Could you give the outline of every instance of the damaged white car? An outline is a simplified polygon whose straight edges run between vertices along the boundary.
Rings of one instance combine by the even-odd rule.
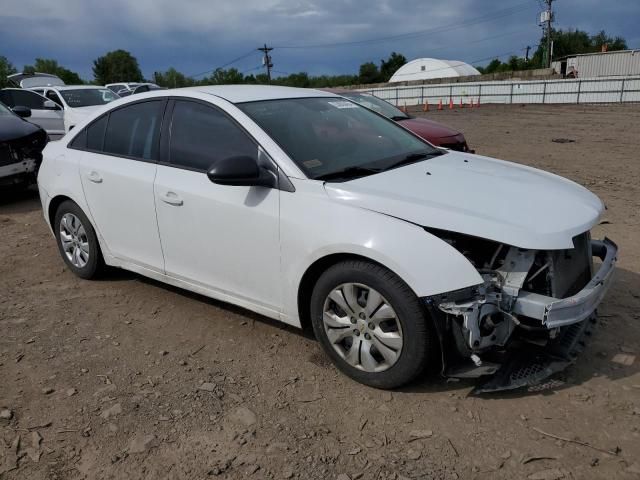
[[[311,90],[260,86],[219,86],[159,91],[113,102],[79,125],[61,141],[47,145],[38,180],[45,218],[55,235],[62,258],[75,274],[92,279],[107,265],[128,269],[149,277],[237,305],[299,327],[311,326],[322,346],[340,370],[360,382],[380,388],[395,388],[416,378],[429,366],[453,377],[491,376],[478,390],[485,392],[536,384],[572,362],[610,284],[618,250],[611,240],[591,240],[590,231],[603,213],[603,203],[585,188],[553,174],[494,159],[436,148],[388,119],[333,94]]]

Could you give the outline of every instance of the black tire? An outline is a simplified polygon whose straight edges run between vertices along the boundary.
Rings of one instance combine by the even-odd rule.
[[[397,388],[412,381],[424,371],[431,358],[432,338],[431,321],[419,299],[406,283],[394,273],[380,265],[362,260],[350,260],[333,265],[320,276],[313,290],[310,307],[313,330],[317,339],[338,369],[353,379],[368,386],[384,389]],[[347,283],[354,283],[364,285],[375,290],[382,295],[393,309],[401,326],[403,342],[399,356],[393,365],[381,372],[367,372],[348,363],[334,348],[328,337],[324,327],[323,316],[325,301],[330,293],[340,286]]]
[[[79,277],[85,279],[91,279],[99,277],[104,271],[105,265],[95,231],[90,222],[80,207],[74,202],[67,200],[60,204],[55,215],[52,227],[54,231],[59,251],[63,260],[69,269]],[[63,243],[61,239],[61,224],[63,217],[67,214],[72,214],[79,219],[84,230],[89,249],[88,258],[85,265],[78,267],[71,262],[63,248]]]

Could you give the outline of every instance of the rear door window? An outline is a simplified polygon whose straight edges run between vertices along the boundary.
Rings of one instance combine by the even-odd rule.
[[[110,113],[105,135],[103,149],[105,153],[130,157],[147,160],[157,160],[158,142],[161,120],[163,112],[164,101],[159,100],[134,104],[115,110]]]
[[[86,148],[90,150],[99,151],[103,151],[103,146],[104,136],[107,124],[108,119],[108,115],[104,115],[99,119],[95,121],[90,125],[86,129],[87,133],[86,138]]]

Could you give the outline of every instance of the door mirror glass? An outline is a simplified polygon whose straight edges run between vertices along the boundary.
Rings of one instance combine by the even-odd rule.
[[[276,186],[276,178],[274,174],[265,168],[259,166],[256,159],[245,155],[240,156],[234,156],[221,159],[214,162],[207,173],[208,178],[214,183],[223,185],[242,186],[260,186],[272,188]]]
[[[51,100],[45,100],[43,104],[44,108],[50,110],[59,110],[61,107],[55,102]]]
[[[13,107],[12,110],[15,114],[19,116],[19,117],[26,118],[30,117],[32,113],[30,108],[23,106],[18,106],[20,105]]]

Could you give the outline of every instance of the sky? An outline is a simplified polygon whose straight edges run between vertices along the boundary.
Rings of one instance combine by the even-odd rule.
[[[402,53],[409,59],[428,57],[463,61],[476,65],[485,65],[494,57],[505,59],[514,54],[523,56],[526,45],[536,48],[542,34],[537,19],[543,9],[539,0],[326,0],[1,0],[0,17],[0,55],[7,57],[19,70],[37,57],[55,59],[62,65],[91,81],[93,60],[111,50],[126,49],[137,58],[145,78],[172,67],[188,75],[197,75],[223,66],[234,67],[247,74],[263,72],[261,54],[257,49],[265,43],[276,48],[271,52],[275,76],[304,71],[312,75],[356,74],[361,63],[369,61],[378,63],[393,51]],[[594,33],[602,29],[612,36],[624,36],[630,48],[640,48],[640,0],[554,0],[555,28],[575,28]]]

